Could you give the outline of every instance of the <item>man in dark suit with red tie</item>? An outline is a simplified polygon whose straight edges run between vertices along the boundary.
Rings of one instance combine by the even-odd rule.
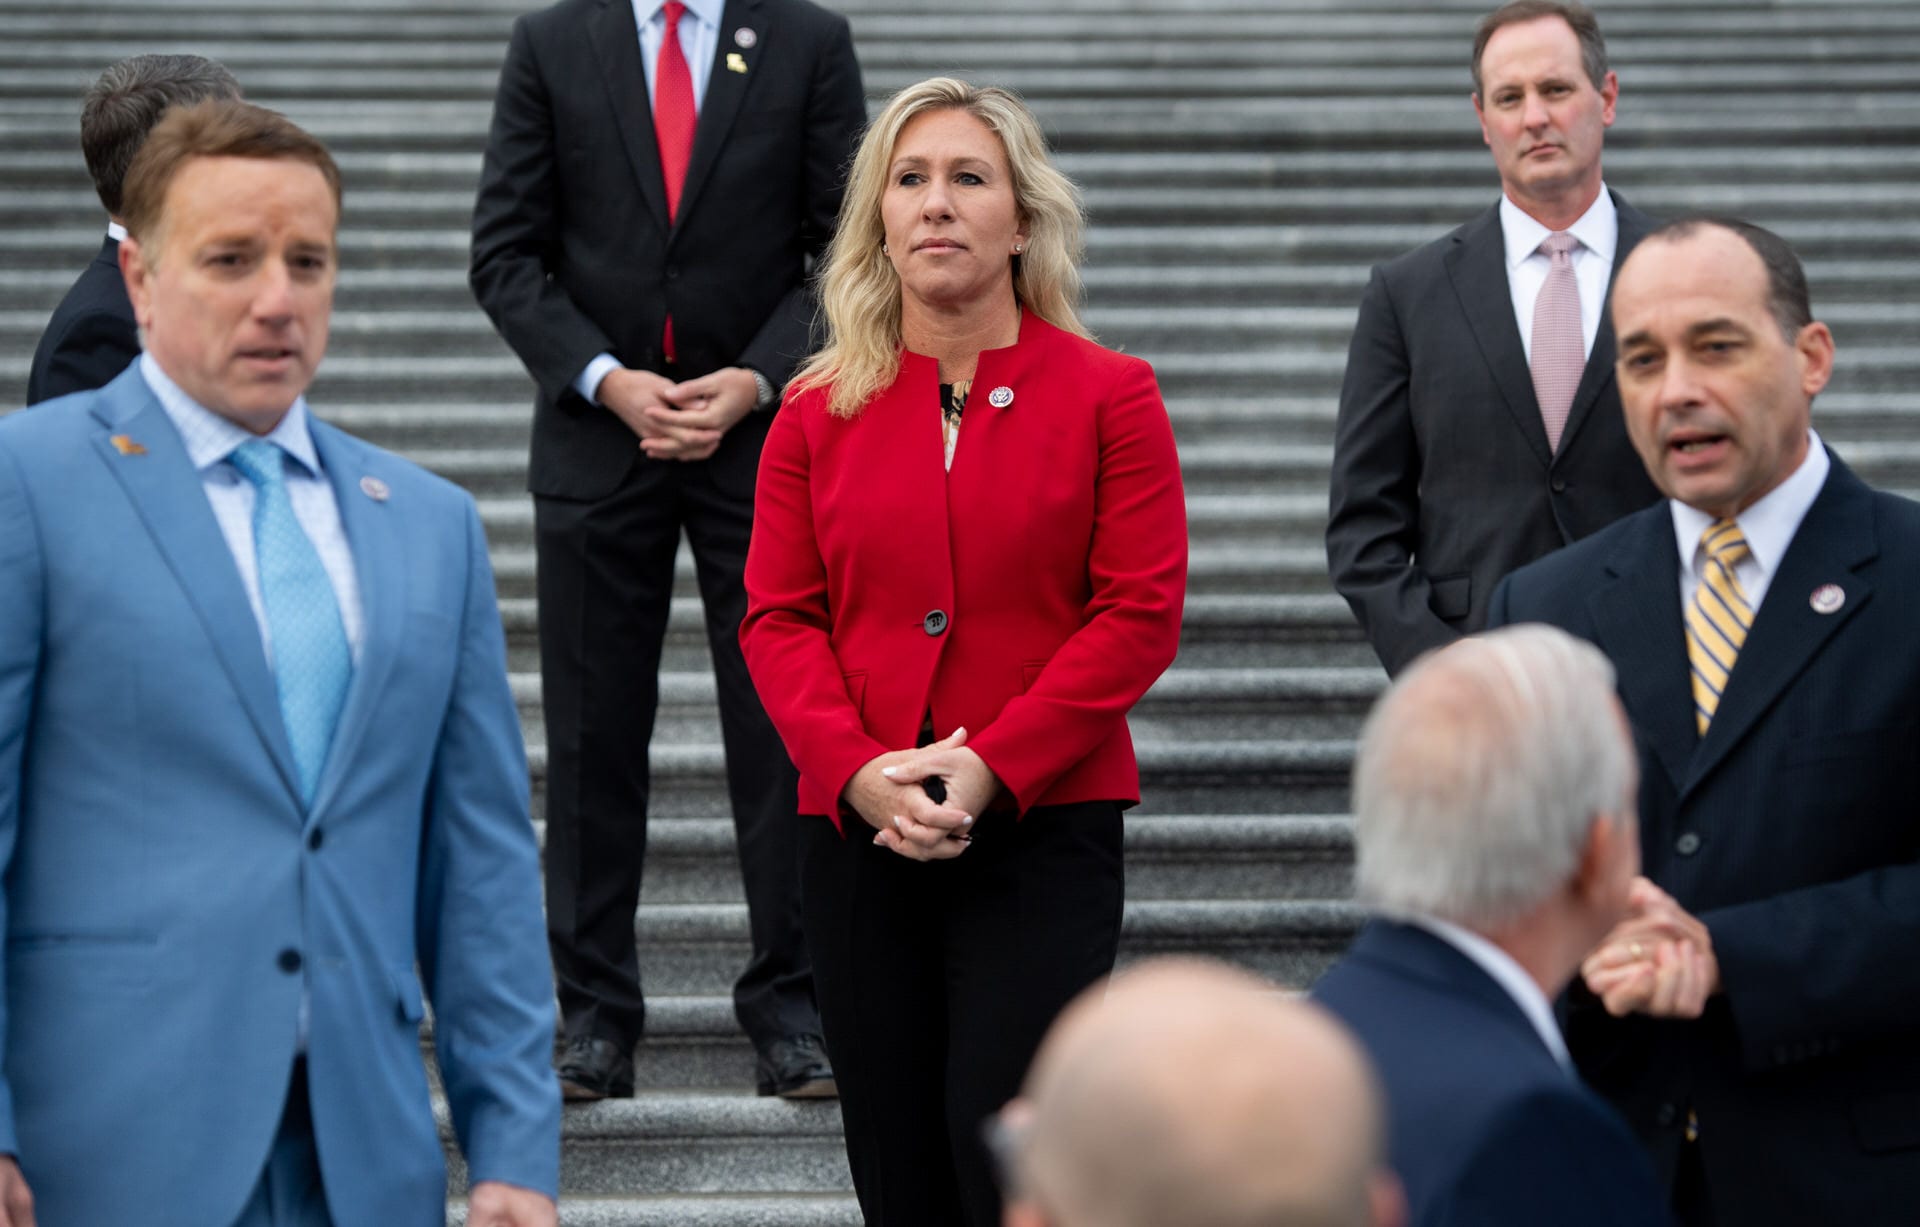
[[[631,1095],[631,1052],[645,1021],[634,934],[648,810],[648,755],[678,542],[684,529],[694,556],[712,655],[753,940],[753,959],[735,986],[735,1011],[759,1053],[758,1091],[791,1096],[832,1093],[797,915],[795,772],[749,681],[736,637],[745,602],[742,580],[759,452],[784,382],[812,347],[816,306],[807,273],[833,231],[846,163],[865,120],[864,96],[847,21],[804,0],[568,0],[516,20],[503,69],[475,211],[470,279],[478,300],[537,382],[528,485],[535,496],[543,695],[547,742],[547,910],[566,1039],[556,1065],[570,1098]]]
[[[57,307],[39,341],[30,368],[27,399],[29,405],[71,393],[101,388],[121,373],[141,352],[138,328],[119,264],[119,247],[127,232],[121,218],[123,178],[148,133],[169,107],[215,98],[240,98],[240,85],[223,65],[200,56],[185,54],[145,54],[119,61],[105,69],[84,98],[81,116],[81,147],[95,190],[108,214],[107,234],[95,256]]]

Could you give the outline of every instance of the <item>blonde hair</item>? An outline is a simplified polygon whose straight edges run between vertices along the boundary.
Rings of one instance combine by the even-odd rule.
[[[901,289],[897,273],[882,248],[885,237],[881,208],[895,144],[905,124],[925,112],[955,108],[973,116],[998,136],[1007,156],[1016,206],[1028,233],[1023,254],[1012,257],[1014,293],[1025,309],[1064,331],[1092,338],[1076,313],[1082,289],[1078,265],[1084,251],[1084,213],[1078,188],[1049,161],[1042,129],[1027,106],[1011,91],[940,76],[898,92],[867,129],[853,161],[836,232],[830,244],[821,283],[821,300],[828,327],[828,343],[794,376],[792,387],[829,387],[828,411],[838,417],[853,417],[897,375],[901,360]]]

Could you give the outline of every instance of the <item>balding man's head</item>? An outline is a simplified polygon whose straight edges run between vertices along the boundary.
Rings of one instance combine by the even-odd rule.
[[[1092,989],[1062,1015],[1036,1059],[1018,1105],[1017,1192],[1007,1213],[1009,1225],[1063,1227],[1352,1227],[1395,1221],[1398,1188],[1382,1167],[1383,1125],[1379,1091],[1359,1049],[1338,1024],[1314,1006],[1286,999],[1274,986],[1221,965],[1164,960],[1118,975],[1104,993]]]

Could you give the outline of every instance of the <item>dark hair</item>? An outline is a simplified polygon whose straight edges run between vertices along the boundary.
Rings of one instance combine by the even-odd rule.
[[[1777,234],[1750,222],[1728,216],[1702,213],[1679,217],[1657,226],[1641,242],[1658,241],[1673,242],[1691,237],[1703,228],[1720,228],[1741,238],[1762,262],[1768,282],[1768,307],[1790,345],[1814,319],[1804,268],[1789,244]]]
[[[1471,69],[1476,99],[1482,95],[1481,63],[1485,48],[1495,32],[1506,26],[1551,17],[1558,17],[1569,25],[1580,43],[1584,68],[1595,89],[1603,89],[1608,67],[1606,46],[1594,13],[1582,3],[1561,3],[1556,0],[1512,0],[1481,19],[1477,27],[1472,54]]]
[[[183,165],[195,158],[231,157],[305,162],[319,170],[328,182],[337,211],[342,196],[339,168],[324,144],[280,113],[233,99],[214,99],[168,110],[152,130],[129,167],[124,184],[123,218],[131,235],[144,241],[159,227],[167,191]]]
[[[240,99],[241,87],[230,71],[218,62],[191,54],[144,54],[119,61],[106,69],[84,96],[81,118],[82,152],[100,200],[112,216],[121,214],[124,179],[132,160],[152,128],[169,106],[188,105],[212,98]]]

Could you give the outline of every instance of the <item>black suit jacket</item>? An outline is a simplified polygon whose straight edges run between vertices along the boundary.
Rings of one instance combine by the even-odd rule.
[[[569,386],[596,354],[607,351],[631,368],[663,370],[662,324],[672,314],[678,358],[673,378],[691,378],[728,365],[752,366],[779,387],[812,349],[816,301],[807,280],[809,261],[822,254],[835,222],[847,160],[865,120],[864,96],[848,23],[804,0],[727,0],[677,217],[670,222],[634,15],[630,0],[564,0],[516,20],[502,72],[475,210],[470,280],[481,306],[528,368],[538,387],[530,460],[530,488],[537,494],[590,500],[609,493],[634,462],[637,440],[613,414],[580,398]],[[749,496],[769,414],[736,425],[711,461],[717,479]],[[753,30],[744,47],[736,32]]]
[[[1361,305],[1342,388],[1332,472],[1327,546],[1333,585],[1347,600],[1389,672],[1397,673],[1421,653],[1483,626],[1493,586],[1508,572],[1650,503],[1658,497],[1627,437],[1613,374],[1616,351],[1610,320],[1602,320],[1557,453],[1550,451],[1511,299],[1498,206],[1432,244],[1375,269]],[[1651,226],[1650,219],[1615,196],[1618,232],[1614,270]]]
[[[1515,1001],[1475,963],[1430,932],[1404,923],[1369,922],[1345,957],[1315,986],[1312,996],[1349,1026],[1367,1050],[1381,1078],[1388,1103],[1390,1159],[1407,1190],[1412,1227],[1524,1227],[1654,1227],[1670,1221],[1644,1155],[1615,1113],[1561,1066]]]
[[[110,236],[55,310],[37,346],[30,369],[27,404],[34,404],[70,393],[98,389],[120,374],[140,352],[136,320],[118,263],[118,241]]]
[[[1698,1116],[1702,1156],[1720,1221],[1745,1227],[1913,1223],[1920,1200],[1920,826],[1914,781],[1920,727],[1920,504],[1871,490],[1835,457],[1829,478],[1782,557],[1705,739],[1695,733],[1679,591],[1679,559],[1669,510],[1663,502],[1510,577],[1494,598],[1492,622],[1551,622],[1594,642],[1612,658],[1641,755],[1640,816],[1645,872],[1708,926],[1725,989],[1699,1021],[1611,1020],[1582,989],[1570,999],[1569,1044],[1594,1085],[1620,1106],[1670,1178],[1689,1108]],[[1818,612],[1809,597],[1829,583],[1844,593],[1838,610]]]

